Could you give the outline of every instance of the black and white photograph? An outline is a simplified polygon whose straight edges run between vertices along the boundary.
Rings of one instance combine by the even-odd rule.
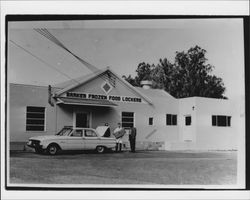
[[[8,141],[10,153],[9,168],[9,184],[81,184],[81,186],[94,184],[163,185],[180,185],[184,186],[199,185],[203,187],[215,185],[236,187],[242,180],[237,180],[237,152],[244,137],[243,94],[243,19],[208,19],[97,20],[57,21],[42,21],[8,22],[8,42],[9,122]],[[85,149],[91,152],[84,153]]]
[[[224,189],[246,189],[245,85],[245,51],[244,46],[246,38],[244,30],[246,22],[244,17],[221,17],[202,16],[190,17],[127,15],[79,15],[75,16],[65,15],[59,17],[39,15],[7,15],[6,20],[6,128],[5,135],[6,175],[6,188],[38,189],[124,189],[128,190],[153,189]]]

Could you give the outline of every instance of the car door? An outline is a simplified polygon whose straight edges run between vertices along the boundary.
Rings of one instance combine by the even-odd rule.
[[[99,138],[96,132],[92,129],[85,129],[84,131],[84,135],[85,147],[83,148],[88,149],[95,149],[99,142],[98,143],[99,139]]]
[[[82,129],[76,129],[72,131],[72,132],[65,141],[65,150],[83,150],[84,148],[85,143],[83,135],[83,131],[85,130]]]

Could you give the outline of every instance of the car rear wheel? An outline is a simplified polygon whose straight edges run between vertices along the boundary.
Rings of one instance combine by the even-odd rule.
[[[105,147],[103,146],[97,146],[96,149],[97,153],[104,153],[105,151]]]
[[[50,155],[56,155],[59,151],[60,150],[58,146],[59,145],[53,144],[52,144],[48,146],[47,149],[47,153]]]

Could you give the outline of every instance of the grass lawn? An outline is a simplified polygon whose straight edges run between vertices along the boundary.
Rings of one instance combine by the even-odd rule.
[[[39,155],[31,152],[27,153],[17,152],[10,154],[10,183],[19,183],[34,184],[38,183],[47,184],[178,184],[200,184],[208,185],[221,184],[225,185],[232,184],[236,184],[237,174],[237,152],[186,152],[143,151],[132,154],[128,152],[118,153],[107,153],[102,155],[93,153],[68,153],[55,156]]]

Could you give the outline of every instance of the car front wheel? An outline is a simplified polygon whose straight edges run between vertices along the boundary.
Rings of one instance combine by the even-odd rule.
[[[47,149],[47,153],[50,155],[56,155],[60,149],[59,149],[58,145],[54,144],[52,144],[48,146]]]
[[[101,146],[97,146],[96,149],[97,153],[104,153],[105,149],[105,147]]]

